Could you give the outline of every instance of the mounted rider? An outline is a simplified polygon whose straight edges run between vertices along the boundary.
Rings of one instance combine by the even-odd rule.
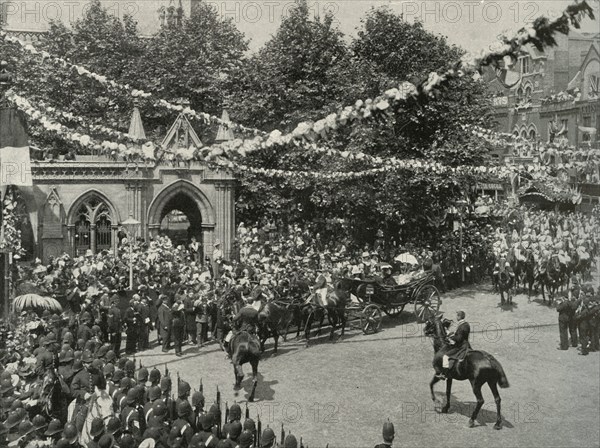
[[[468,340],[470,332],[470,325],[465,319],[465,315],[464,311],[457,311],[457,325],[455,331],[449,334],[447,338],[447,345],[444,345],[435,355],[433,364],[436,371],[436,377],[444,381],[454,366],[454,362],[457,358],[460,361],[464,359],[467,353],[471,348],[470,344]],[[439,368],[440,364],[443,367],[441,372]],[[441,357],[441,362],[439,362]]]
[[[324,268],[317,268],[317,277],[315,281],[313,288],[316,300],[321,306],[326,307],[327,305],[328,278],[327,272]]]

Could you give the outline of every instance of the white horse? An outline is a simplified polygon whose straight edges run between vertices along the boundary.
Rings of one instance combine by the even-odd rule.
[[[109,418],[114,416],[113,405],[112,399],[106,390],[101,390],[96,386],[93,394],[87,399],[86,404],[87,412],[81,433],[79,438],[79,442],[82,446],[86,446],[93,438],[90,433],[92,421],[96,418],[101,418],[106,423]],[[68,421],[75,421],[73,420],[79,416],[74,415],[76,406],[72,403],[69,407],[69,416]]]

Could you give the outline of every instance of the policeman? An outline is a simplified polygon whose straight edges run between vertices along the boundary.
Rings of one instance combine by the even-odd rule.
[[[92,420],[90,431],[90,435],[93,439],[87,444],[88,448],[99,448],[99,442],[100,438],[104,435],[106,430],[103,419],[97,417]]]
[[[194,434],[194,430],[190,421],[193,415],[191,404],[187,400],[177,403],[177,413],[178,417],[173,423],[172,428],[177,430],[178,437],[183,438],[188,444]]]
[[[141,419],[137,409],[138,392],[134,387],[127,392],[126,401],[126,405],[122,410],[120,414],[121,425],[125,433],[131,434],[135,439],[139,439],[142,434],[140,423]]]
[[[201,428],[199,424],[199,417],[205,413],[204,411],[205,399],[204,395],[200,392],[193,392],[191,399],[193,410],[195,416],[194,421],[195,422],[194,426],[196,430],[200,430]]]
[[[82,356],[82,360],[83,368],[75,374],[71,383],[71,396],[75,398],[80,406],[84,404],[94,391],[94,385],[101,380],[103,383],[104,379],[101,372],[92,367],[93,358],[91,352],[85,351]]]
[[[50,421],[50,422],[47,428],[44,433],[47,442],[50,442],[50,445],[55,445],[60,438],[63,430],[63,426],[59,419],[54,419]]]
[[[150,307],[147,298],[141,298],[138,307],[140,316],[139,329],[139,334],[138,345],[140,350],[145,350],[149,348],[149,335],[151,323],[150,316]],[[146,291],[147,288],[145,285],[140,285],[140,288],[146,288],[142,291]]]
[[[125,312],[124,317],[124,322],[126,326],[126,354],[134,354],[136,351],[136,347],[138,339],[139,314],[135,308],[135,300],[131,299],[128,307]]]
[[[208,336],[209,314],[209,309],[206,296],[204,296],[200,299],[195,301],[194,308],[196,313],[195,322],[197,330],[197,340],[201,348],[207,342]]]
[[[388,421],[384,423],[382,431],[383,443],[376,445],[375,448],[387,448],[391,447],[394,439],[395,435],[394,425],[388,420]]]
[[[268,426],[264,429],[260,440],[261,448],[275,448],[276,446],[276,439],[274,431]]]
[[[298,444],[297,440],[295,436],[291,434],[289,434],[285,439],[283,446],[283,448],[298,448]]]
[[[596,295],[592,303],[591,316],[590,322],[591,330],[591,336],[590,351],[596,352],[600,350],[600,297]]]

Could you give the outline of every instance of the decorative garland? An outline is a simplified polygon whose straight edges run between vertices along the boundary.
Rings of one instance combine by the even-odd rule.
[[[18,205],[18,200],[15,188],[9,185],[2,202],[2,239],[0,239],[0,252],[8,252],[14,255],[24,255],[25,252],[21,244],[21,231],[19,230],[17,225],[19,220],[15,213]]]
[[[46,51],[41,51],[35,48],[31,43],[27,43],[2,31],[0,37],[9,43],[19,44],[22,49],[35,56],[40,56],[43,62],[49,62],[62,67],[71,69],[81,76],[84,76],[101,84],[106,88],[121,92],[124,92],[135,100],[140,99],[147,99],[151,101],[154,106],[184,114],[189,117],[200,121],[205,124],[215,124],[224,126],[234,131],[247,134],[260,135],[265,135],[266,133],[258,129],[248,127],[228,121],[223,120],[216,116],[203,112],[198,112],[188,107],[181,106],[162,99],[155,99],[151,93],[136,89],[126,84],[122,84],[97,73],[93,72],[78,64],[74,64],[63,58],[53,55]]]
[[[251,140],[246,140],[242,145],[220,144],[211,154],[212,158],[224,155],[243,157],[254,150],[304,141],[314,142],[347,125],[380,115],[389,113],[389,109],[411,100],[424,101],[429,97],[435,96],[436,92],[448,85],[449,81],[470,74],[477,78],[482,67],[491,65],[497,67],[504,63],[509,63],[516,59],[521,47],[527,44],[532,44],[542,51],[545,46],[555,46],[556,42],[553,36],[556,32],[568,34],[571,25],[578,29],[582,18],[587,16],[594,20],[593,10],[585,0],[576,0],[553,20],[541,16],[530,24],[520,30],[511,38],[504,36],[488,50],[464,55],[453,67],[441,75],[436,72],[431,72],[428,78],[416,86],[407,82],[401,83],[398,88],[390,89],[374,99],[359,100],[352,106],[348,106],[315,122],[302,122],[290,133],[284,134],[277,129],[266,136],[264,132],[221,120],[217,117],[195,111],[190,108],[172,104],[162,98],[154,103],[171,110],[177,111],[208,123],[215,122],[235,130],[254,133],[257,137]],[[33,45],[23,43],[19,39],[3,34],[4,39],[19,44],[29,52],[57,64],[75,69],[80,75],[89,77],[107,86],[126,91],[134,98],[150,98],[153,94],[124,85],[92,72],[81,66],[69,62],[64,59],[36,49]]]

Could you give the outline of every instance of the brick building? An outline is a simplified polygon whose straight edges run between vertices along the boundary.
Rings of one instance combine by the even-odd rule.
[[[598,129],[600,121],[600,97],[599,93],[600,67],[600,33],[593,34],[572,32],[568,36],[557,34],[558,46],[541,53],[533,46],[527,48],[527,54],[522,56],[512,69],[520,73],[520,81],[510,88],[506,88],[497,79],[488,84],[493,95],[497,124],[497,130],[516,134],[534,141],[548,141],[552,132],[558,131],[571,145],[579,146],[583,143],[589,143],[596,148],[598,144],[598,133],[593,131]]]

